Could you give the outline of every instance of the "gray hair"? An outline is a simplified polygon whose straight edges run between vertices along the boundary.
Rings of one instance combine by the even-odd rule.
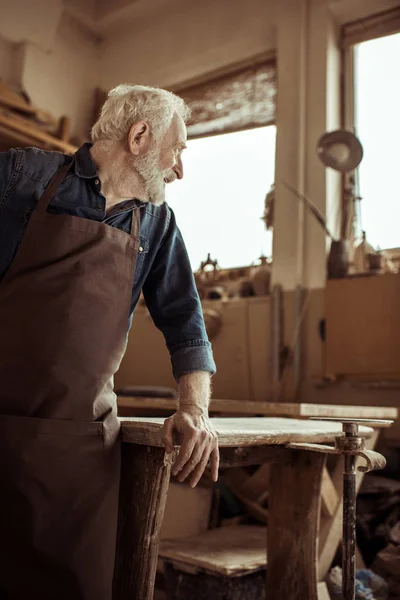
[[[190,110],[182,98],[164,89],[137,85],[122,84],[110,91],[101,111],[100,117],[94,125],[91,132],[92,141],[95,142],[101,139],[122,140],[127,134],[133,124],[140,120],[146,121],[149,125],[154,139],[159,140],[168,128],[176,112],[186,123],[190,116]]]

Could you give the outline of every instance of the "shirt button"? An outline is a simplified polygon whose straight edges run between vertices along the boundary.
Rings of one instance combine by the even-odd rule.
[[[95,185],[99,185],[100,183],[99,179],[96,179],[95,181]]]
[[[98,211],[102,211],[103,210],[103,206],[99,204],[99,205],[96,206],[96,208]]]
[[[139,252],[143,252],[143,247],[141,246],[138,248]]]

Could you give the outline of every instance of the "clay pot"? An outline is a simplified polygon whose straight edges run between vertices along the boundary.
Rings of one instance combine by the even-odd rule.
[[[382,272],[383,268],[383,255],[378,253],[368,253],[367,256],[369,271],[374,273],[378,273]]]
[[[327,264],[328,278],[331,279],[342,278],[347,277],[349,265],[349,242],[346,240],[332,240]]]
[[[264,296],[269,295],[270,291],[271,268],[267,261],[267,259],[264,255],[260,257],[261,264],[253,268],[251,275],[251,281],[253,288],[255,296]]]

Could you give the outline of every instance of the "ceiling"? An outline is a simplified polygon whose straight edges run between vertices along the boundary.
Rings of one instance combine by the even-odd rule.
[[[109,34],[122,27],[127,27],[131,21],[133,23],[143,18],[168,10],[169,6],[176,4],[176,0],[64,0],[64,9],[93,33],[100,37],[107,37]]]

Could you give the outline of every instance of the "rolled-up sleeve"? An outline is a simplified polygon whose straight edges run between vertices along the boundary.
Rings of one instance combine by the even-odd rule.
[[[171,358],[173,374],[176,380],[186,373],[197,371],[207,371],[214,375],[216,369],[211,346],[206,331],[201,304],[184,242],[180,231],[176,224],[175,217],[172,210],[168,207],[168,216],[165,233],[161,244],[143,287],[143,292],[147,306],[154,322],[164,335]]]

